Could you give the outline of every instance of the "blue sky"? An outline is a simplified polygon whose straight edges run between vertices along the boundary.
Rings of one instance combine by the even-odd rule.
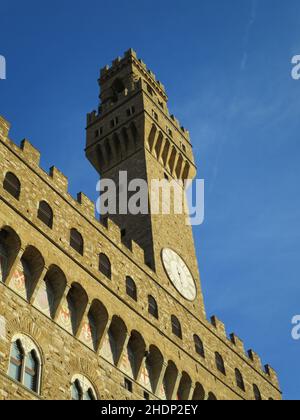
[[[300,269],[299,265],[300,213],[299,179],[300,83],[291,79],[291,57],[300,53],[300,4],[298,0],[174,0],[84,1],[53,0],[49,2],[1,0],[0,31],[0,53],[7,59],[7,81],[0,81],[0,111],[12,124],[11,137],[18,142],[26,136],[42,153],[42,165],[46,169],[55,163],[70,179],[70,193],[75,194],[81,190],[95,198],[96,173],[84,157],[85,115],[97,106],[98,89],[97,80],[99,69],[130,47],[134,48],[167,87],[170,109],[191,132],[200,177],[206,181],[206,219],[204,225],[195,228],[196,244],[208,315],[215,314],[225,322],[229,333],[233,331],[244,339],[246,348],[252,348],[261,355],[264,363],[270,363],[279,373],[285,399],[300,399],[300,342],[291,340],[291,318],[300,312]]]

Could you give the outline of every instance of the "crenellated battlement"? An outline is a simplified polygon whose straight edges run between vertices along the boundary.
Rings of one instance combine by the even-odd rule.
[[[129,49],[128,51],[124,53],[123,57],[119,57],[113,61],[111,66],[107,65],[100,70],[100,77],[99,81],[102,83],[113,77],[125,67],[129,65],[133,66],[138,69],[140,73],[142,73],[144,77],[163,97],[166,101],[168,100],[165,88],[163,84],[157,79],[155,75],[146,65],[142,60],[138,58],[137,53],[133,49]]]
[[[235,346],[236,350],[241,354],[245,356],[246,354],[245,350],[244,343],[235,333],[231,333],[229,338],[231,343]]]
[[[216,316],[212,316],[210,320],[211,325],[212,325],[221,339],[226,341],[230,343],[235,352],[239,354],[242,358],[246,360],[258,371],[263,375],[269,377],[267,378],[279,388],[279,383],[277,375],[275,371],[268,365],[263,366],[261,361],[260,356],[251,349],[246,352],[244,345],[244,343],[235,333],[231,333],[228,338],[225,325],[222,321],[220,321]]]
[[[188,130],[184,127],[183,127],[178,119],[172,114],[171,116],[170,114],[170,117],[174,124],[178,129],[179,130],[189,139],[190,139],[190,134],[189,130]]]
[[[4,136],[2,137],[7,137],[9,133],[10,127],[10,123],[6,120],[0,114],[0,135]]]
[[[58,169],[54,166],[52,166],[49,171],[49,175],[51,179],[54,183],[60,192],[65,193],[69,192],[68,191],[68,178]]]

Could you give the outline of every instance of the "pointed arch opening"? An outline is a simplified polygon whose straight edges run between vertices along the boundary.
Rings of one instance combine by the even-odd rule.
[[[107,360],[116,366],[118,366],[120,359],[124,346],[128,332],[127,328],[124,322],[121,318],[117,316],[113,316],[107,335],[106,339],[104,341],[101,351],[102,356]]]
[[[156,393],[161,371],[163,366],[164,359],[162,354],[158,348],[156,346],[152,345],[153,346],[150,346],[148,355],[146,359],[146,367],[149,377],[149,383],[151,392],[154,394]]]
[[[152,124],[152,125],[148,138],[148,145],[151,153],[152,153],[154,145],[155,138],[157,130],[156,126],[154,125],[156,124]]]
[[[189,400],[190,393],[191,391],[192,381],[189,375],[185,372],[183,372],[181,380],[179,386],[177,396],[178,400],[182,400],[181,401],[185,400]]]
[[[99,346],[108,322],[108,314],[107,310],[104,305],[100,301],[96,299],[92,303],[88,313],[87,318],[83,324],[80,339],[96,352],[98,352]]]
[[[7,276],[8,276],[15,261],[20,251],[21,247],[21,241],[19,237],[14,230],[9,227],[3,227],[0,231],[0,281],[5,283]]]
[[[79,375],[74,375],[71,382],[71,398],[73,401],[92,400],[97,400],[97,395],[94,387],[90,381],[85,377],[85,376],[77,374]]]
[[[162,158],[164,166],[167,166],[169,153],[171,146],[170,142],[166,138],[164,149],[162,154]]]
[[[87,305],[88,301],[88,297],[85,291],[81,285],[77,283],[73,283],[73,284],[68,294],[67,299],[68,304],[70,309],[72,328],[73,334],[76,335],[78,330],[79,325],[81,321]]]
[[[155,155],[158,160],[161,157],[163,144],[163,138],[164,138],[162,133],[161,130],[158,134],[158,137],[155,146]]]
[[[75,336],[77,334],[79,326],[82,320],[88,301],[88,297],[85,291],[81,285],[77,283],[73,283],[68,293],[66,298],[63,302],[60,308],[60,312],[57,321],[59,325],[71,334]]]
[[[217,398],[214,393],[210,392],[208,395],[208,399],[206,400],[211,401],[217,401]]]
[[[175,390],[175,386],[177,381],[178,375],[178,370],[174,362],[170,361],[169,360],[168,364],[164,377],[161,392],[161,398],[164,400],[172,400]]]
[[[146,349],[146,345],[144,340],[140,333],[136,331],[132,331],[127,347],[123,355],[123,359],[121,365],[121,370],[127,374],[130,377],[135,380],[137,380],[141,367],[145,354]]]
[[[175,172],[177,179],[181,179],[182,170],[183,164],[183,158],[181,154],[179,154],[179,157],[176,165]]]
[[[49,268],[36,296],[34,303],[34,305],[40,309],[44,314],[53,319],[54,319],[60,302],[62,300],[67,283],[67,280],[64,273],[59,267],[55,265],[51,265]]]
[[[116,154],[116,157],[118,163],[122,158],[124,153],[123,152],[122,148],[121,141],[117,133],[114,133],[114,134],[112,138],[112,142],[113,141]]]
[[[36,287],[38,281],[41,276],[44,269],[45,263],[43,258],[40,252],[36,248],[32,246],[28,246],[23,254],[23,255],[10,281],[9,286],[14,290],[21,296],[28,301],[30,301]]]
[[[196,401],[201,401],[205,400],[205,391],[203,387],[200,383],[196,383],[196,384],[193,396],[193,400]]]
[[[135,123],[133,122],[132,121],[129,127],[131,136],[132,136],[134,145],[134,149],[136,149],[138,144],[138,130]]]

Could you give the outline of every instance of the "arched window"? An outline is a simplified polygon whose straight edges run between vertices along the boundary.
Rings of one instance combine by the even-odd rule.
[[[21,185],[19,180],[13,173],[9,172],[10,173],[7,173],[4,180],[3,187],[6,191],[16,199],[19,200],[21,189]]]
[[[173,334],[179,338],[182,339],[182,330],[181,325],[177,317],[173,315],[172,315],[171,319],[172,329]]]
[[[226,372],[224,362],[222,357],[219,353],[215,353],[215,358],[217,370],[223,374],[224,375],[226,375]]]
[[[253,387],[253,391],[255,400],[257,401],[261,401],[262,399],[261,393],[257,385],[254,384]]]
[[[88,379],[82,375],[75,375],[73,378],[71,386],[71,396],[72,400],[76,401],[85,400],[96,400],[96,394],[94,388]]]
[[[235,369],[236,383],[238,388],[239,388],[243,391],[245,391],[245,387],[243,377],[241,373],[238,369]]]
[[[40,384],[41,368],[41,361],[37,347],[35,345],[29,337],[21,335],[17,335],[13,340],[11,348],[10,360],[8,374],[11,378],[18,382],[22,384],[28,389],[36,393],[39,393]]]
[[[82,237],[80,233],[75,229],[71,229],[70,236],[70,246],[75,250],[81,255],[83,255],[84,249],[84,242]]]
[[[131,277],[127,277],[126,280],[126,291],[127,295],[131,297],[133,300],[137,301],[137,288],[135,283]]]
[[[195,349],[196,353],[202,357],[203,358],[205,358],[205,354],[204,347],[202,340],[196,335],[194,335],[194,339]]]
[[[99,271],[109,279],[111,279],[112,276],[111,265],[109,258],[106,255],[101,253],[99,257]]]
[[[158,307],[156,300],[151,296],[148,296],[148,310],[149,314],[153,316],[153,317],[157,319],[159,318],[159,314]]]
[[[21,344],[20,340],[16,340],[12,345],[10,358],[9,371],[9,376],[15,380],[19,382],[21,382],[22,376],[22,369],[24,357],[24,351]]]
[[[53,225],[53,212],[50,206],[45,201],[41,201],[39,205],[38,214],[38,218],[47,226],[52,229]]]

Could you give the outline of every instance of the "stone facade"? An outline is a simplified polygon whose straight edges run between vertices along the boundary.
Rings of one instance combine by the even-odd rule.
[[[72,399],[71,389],[76,379],[92,389],[95,399],[120,399],[249,400],[258,399],[257,389],[263,399],[281,400],[281,394],[275,370],[268,366],[263,369],[258,355],[252,351],[245,352],[242,341],[234,334],[227,336],[223,323],[213,316],[209,322],[206,318],[191,228],[185,225],[184,217],[179,215],[138,217],[116,215],[101,223],[95,219],[95,205],[81,192],[76,200],[68,194],[68,180],[55,166],[47,173],[39,167],[40,153],[25,139],[19,148],[9,138],[9,122],[0,117],[0,389],[0,399]],[[193,178],[196,174],[189,134],[168,111],[165,89],[131,49],[123,57],[101,71],[101,105],[99,111],[88,115],[86,155],[102,176],[115,179],[120,170],[128,171],[130,180],[139,176],[147,181],[166,176],[175,179]],[[174,248],[183,257],[197,282],[197,300],[189,303],[179,295],[171,284],[161,262],[162,247]],[[12,344],[18,342],[24,347],[23,341],[28,339],[33,346],[38,368],[33,388],[25,384],[26,367],[19,379],[11,374],[13,359]],[[46,225],[39,215],[40,202],[47,202],[53,213],[53,225]],[[83,241],[83,253],[70,246],[70,233],[73,228],[80,233]],[[18,196],[14,195],[6,182],[10,173],[20,181]],[[131,298],[126,289],[126,277],[133,278],[137,291],[137,300]],[[182,339],[173,334],[171,322],[172,314],[181,321]],[[156,300],[159,314],[158,319],[149,313],[149,295]],[[195,349],[195,334],[202,340],[203,352]],[[99,255],[106,256],[105,271],[99,264]],[[224,363],[225,373],[216,362],[216,357]],[[23,363],[31,352],[25,352]]]

